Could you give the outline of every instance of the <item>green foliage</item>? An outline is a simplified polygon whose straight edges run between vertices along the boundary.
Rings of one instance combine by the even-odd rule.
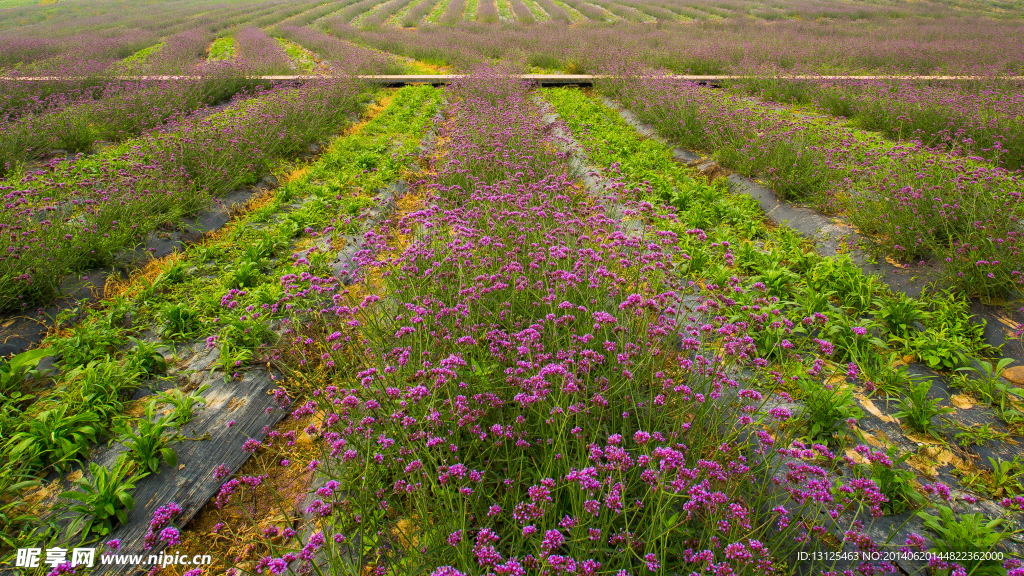
[[[885,343],[874,335],[879,326],[875,320],[863,319],[859,321],[854,317],[848,315],[836,314],[823,331],[827,339],[835,345],[834,359],[841,362],[850,361],[859,362],[863,358],[867,358],[878,355],[880,351],[885,349]],[[854,328],[864,328],[868,332],[864,335],[860,335],[854,332]]]
[[[122,411],[121,397],[138,385],[139,370],[128,363],[123,364],[108,358],[91,362],[86,366],[78,368],[68,373],[64,379],[69,383],[62,391],[60,402],[97,415],[101,424],[107,423]]]
[[[119,439],[127,449],[125,455],[128,461],[136,465],[140,475],[145,475],[158,472],[161,458],[170,466],[177,466],[176,452],[168,446],[172,439],[165,434],[170,430],[174,430],[178,425],[175,415],[155,417],[155,401],[151,401],[146,406],[144,416],[138,420],[138,428],[135,432],[126,421],[119,421],[114,428],[120,435]]]
[[[907,392],[901,401],[900,410],[894,416],[903,420],[913,429],[919,432],[929,434],[938,440],[942,439],[932,420],[935,416],[955,412],[953,408],[939,406],[939,400],[929,398],[928,393],[931,388],[931,382],[927,380],[922,380],[908,387]]]
[[[11,550],[21,547],[21,541],[26,535],[24,531],[26,525],[38,520],[38,513],[28,508],[22,497],[23,491],[38,486],[41,482],[36,478],[25,478],[15,470],[5,469],[0,474],[0,543]]]
[[[278,235],[268,231],[265,231],[258,234],[256,238],[248,242],[242,247],[243,261],[246,260],[254,262],[260,262],[276,254],[287,247],[287,242]]]
[[[998,545],[1010,534],[1008,528],[999,529],[1006,521],[1000,518],[989,520],[979,513],[956,515],[949,506],[938,505],[939,517],[921,511],[916,514],[924,521],[924,526],[933,533],[932,540],[935,546],[929,551],[938,553],[990,552],[996,550]],[[990,575],[1006,574],[1001,561],[995,560],[957,561],[969,575]]]
[[[19,462],[31,470],[43,470],[52,467],[62,470],[68,469],[73,462],[88,454],[90,444],[95,442],[100,418],[95,413],[86,411],[75,411],[66,405],[59,405],[37,414],[26,423],[26,428],[13,436],[5,448],[12,462]]]
[[[218,38],[210,45],[208,60],[225,60],[234,57],[234,50],[235,46],[233,37],[229,36]]]
[[[186,424],[192,419],[195,406],[200,404],[205,407],[207,401],[205,397],[201,396],[202,392],[210,388],[210,384],[204,384],[196,390],[190,393],[185,393],[179,389],[175,388],[161,393],[156,399],[156,404],[166,404],[174,407],[174,419],[179,429]]]
[[[28,383],[44,376],[45,372],[36,369],[42,359],[53,353],[47,348],[28,350],[13,357],[0,364],[0,402],[7,403],[21,403],[33,397],[27,394],[25,388]]]
[[[76,504],[69,505],[68,509],[79,514],[67,529],[69,535],[81,532],[83,540],[87,539],[91,533],[101,536],[109,534],[115,523],[127,523],[127,512],[133,509],[135,502],[131,495],[139,476],[132,474],[131,464],[119,458],[112,471],[94,462],[89,462],[89,475],[75,482],[77,489],[62,493],[61,497]]]
[[[228,288],[243,288],[255,286],[261,283],[265,275],[264,275],[258,262],[246,258],[231,264],[226,267],[225,284]]]
[[[132,337],[128,339],[136,345],[127,355],[126,362],[130,365],[138,369],[143,376],[150,377],[162,374],[167,371],[167,362],[163,355],[158,350],[161,346],[159,342],[148,342]]]
[[[176,340],[188,338],[198,332],[201,327],[200,316],[198,312],[184,304],[178,303],[166,305],[160,312],[160,317],[163,323],[161,330],[161,334],[165,337],[172,340]]]
[[[880,280],[873,276],[865,276],[846,253],[832,258],[821,258],[809,272],[808,284],[816,290],[831,291],[842,306],[849,309],[858,314],[862,314],[871,309],[876,293],[882,290]]]
[[[969,360],[968,353],[971,343],[958,333],[951,333],[947,327],[943,327],[939,330],[931,329],[918,333],[905,342],[908,349],[912,351],[931,368],[937,370],[954,370],[966,364]]]
[[[269,328],[265,321],[243,311],[242,315],[233,315],[222,318],[223,327],[220,333],[222,342],[226,342],[237,348],[245,348],[254,349],[262,344],[270,342],[276,338],[276,334]]]
[[[805,404],[803,415],[808,436],[813,441],[818,442],[822,441],[834,446],[844,444],[850,430],[847,420],[861,418],[863,413],[857,405],[850,388],[821,384],[806,378],[800,378],[799,383],[802,394],[801,398]]]
[[[893,352],[888,355],[876,354],[868,354],[860,359],[859,365],[865,376],[875,387],[874,393],[889,397],[899,397],[912,381],[905,365],[896,365],[900,360],[898,353]]]
[[[1000,440],[1008,438],[1008,434],[994,430],[986,423],[975,427],[959,425],[957,427],[963,431],[954,436],[961,446],[981,445],[990,440]]]
[[[83,366],[91,362],[105,357],[114,352],[123,339],[119,330],[98,322],[84,322],[71,329],[71,334],[65,337],[59,337],[52,340],[51,345],[53,349],[61,358],[60,363],[63,369],[68,370]]]
[[[226,340],[221,343],[219,360],[218,365],[224,373],[225,380],[229,380],[233,379],[235,374],[242,370],[245,364],[252,359],[253,355],[252,351],[246,348],[233,345]]]
[[[859,466],[859,474],[872,479],[886,497],[888,501],[882,504],[883,511],[887,514],[899,514],[908,509],[924,503],[925,499],[914,487],[916,476],[912,470],[899,467],[912,455],[909,451],[900,456],[896,456],[898,448],[894,445],[886,450],[886,455],[892,466],[876,461]]]
[[[975,359],[979,367],[970,366],[958,368],[959,372],[973,373],[975,377],[968,377],[959,380],[966,388],[981,398],[985,402],[998,408],[1000,415],[1007,411],[1008,406],[1012,406],[1012,396],[1024,396],[1024,388],[1015,387],[1009,382],[1000,377],[1004,369],[1015,361],[1011,358],[1003,358],[994,365],[990,362],[982,359]]]
[[[1007,496],[1014,496],[1020,494],[1022,490],[1021,481],[1024,476],[1024,464],[1019,454],[1009,461],[988,457],[992,469],[990,475],[991,481],[989,486],[991,495],[996,498]]]
[[[964,294],[954,291],[942,291],[940,292],[927,292],[922,294],[921,300],[927,307],[928,314],[926,318],[925,325],[937,331],[947,338],[955,339],[959,347],[969,354],[979,355],[988,351],[989,347],[985,342],[984,333],[986,323],[984,319],[977,322],[971,322],[972,316],[969,309],[970,301]]]
[[[188,276],[187,271],[187,266],[185,262],[179,261],[161,272],[152,283],[158,288],[166,288],[184,282]]]
[[[919,301],[900,293],[894,296],[875,299],[876,316],[884,322],[890,334],[900,338],[908,338],[914,329],[914,324],[925,320],[927,316],[920,301]]]

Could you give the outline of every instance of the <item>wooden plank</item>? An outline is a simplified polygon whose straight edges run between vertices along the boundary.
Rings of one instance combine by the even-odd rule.
[[[177,455],[177,467],[170,467],[163,461],[158,473],[146,477],[137,483],[133,496],[136,506],[128,513],[126,524],[117,526],[101,543],[115,538],[121,540],[121,555],[142,555],[142,562],[147,562],[150,555],[160,555],[165,545],[160,543],[148,550],[144,548],[144,540],[155,510],[171,502],[177,503],[183,512],[172,520],[175,526],[184,526],[217,494],[224,480],[213,479],[213,471],[223,463],[234,476],[251,455],[241,448],[250,437],[262,441],[267,437],[265,430],[274,427],[289,411],[279,408],[270,392],[279,386],[265,367],[250,367],[239,381],[226,381],[221,371],[212,371],[220,354],[218,348],[206,349],[202,341],[185,348],[193,351],[191,358],[184,360],[183,373],[193,372],[189,375],[190,387],[209,384],[210,388],[202,394],[207,400],[206,408],[198,407],[193,418],[180,432],[187,439],[171,444]],[[117,575],[144,574],[152,565],[101,565],[98,558],[91,574]],[[109,448],[100,448],[90,460],[112,470],[117,458],[126,448],[116,442]],[[58,522],[66,527],[74,515],[64,513]],[[63,489],[72,489],[72,483],[65,478]],[[75,542],[61,542],[70,548]]]
[[[785,80],[891,80],[914,81],[960,81],[993,80],[990,76],[868,75],[781,75],[777,76],[755,75],[667,75],[660,77],[686,81],[706,82],[764,78],[773,78]],[[353,78],[390,86],[401,86],[407,84],[424,84],[443,85],[467,76],[462,74],[444,74],[428,75],[358,75]],[[537,82],[543,85],[588,85],[599,79],[614,77],[608,75],[574,74],[523,74],[516,77]],[[331,79],[352,78],[348,76],[323,75],[267,75],[263,76],[249,76],[251,80],[276,81],[303,81],[321,79]],[[192,75],[132,75],[130,76],[111,76],[110,80],[145,81],[197,80],[203,77]],[[55,76],[25,77],[0,76],[0,81],[70,81],[77,77],[59,77]],[[1007,76],[997,78],[998,80],[1019,82],[1024,81],[1024,76]]]

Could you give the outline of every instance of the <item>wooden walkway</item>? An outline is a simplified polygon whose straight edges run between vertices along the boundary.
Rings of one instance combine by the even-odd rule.
[[[806,75],[759,76],[755,75],[671,75],[667,78],[698,82],[716,82],[757,78],[775,78],[789,80],[899,80],[922,81],[964,81],[991,80],[996,78],[984,76],[953,76],[875,75],[852,76],[826,75],[820,76]],[[388,86],[401,86],[409,84],[422,84],[443,85],[465,76],[461,74],[448,74],[426,75],[360,75],[355,78]],[[596,80],[610,77],[606,75],[574,74],[524,74],[517,76],[524,80],[532,81],[544,86],[589,86]],[[129,76],[111,76],[110,80],[153,81],[194,80],[202,77],[193,75],[131,75]],[[270,75],[249,77],[254,80],[277,81],[300,81],[329,78],[338,78],[342,76],[314,75]],[[72,80],[77,77],[66,77],[46,76],[34,77],[0,76],[0,81],[21,81],[30,82]],[[1024,82],[1024,75],[1023,76],[997,77],[1001,81]]]

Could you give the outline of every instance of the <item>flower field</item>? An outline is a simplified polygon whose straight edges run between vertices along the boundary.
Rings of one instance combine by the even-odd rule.
[[[0,334],[0,574],[554,576],[663,574],[1024,575],[1024,148],[1020,7],[986,2],[831,3],[665,0],[238,0],[217,4],[178,0],[137,9],[99,0],[55,4],[0,0]],[[596,74],[585,86],[547,87],[524,74]],[[374,77],[441,74],[433,86]]]

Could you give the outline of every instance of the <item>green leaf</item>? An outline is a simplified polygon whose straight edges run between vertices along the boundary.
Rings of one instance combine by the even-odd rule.
[[[126,493],[119,493],[118,496],[119,501],[127,508],[125,509],[131,510],[134,508],[135,502],[133,498],[130,494]]]
[[[165,461],[172,467],[177,467],[177,460],[176,453],[173,449],[169,448],[164,448],[160,450]]]

